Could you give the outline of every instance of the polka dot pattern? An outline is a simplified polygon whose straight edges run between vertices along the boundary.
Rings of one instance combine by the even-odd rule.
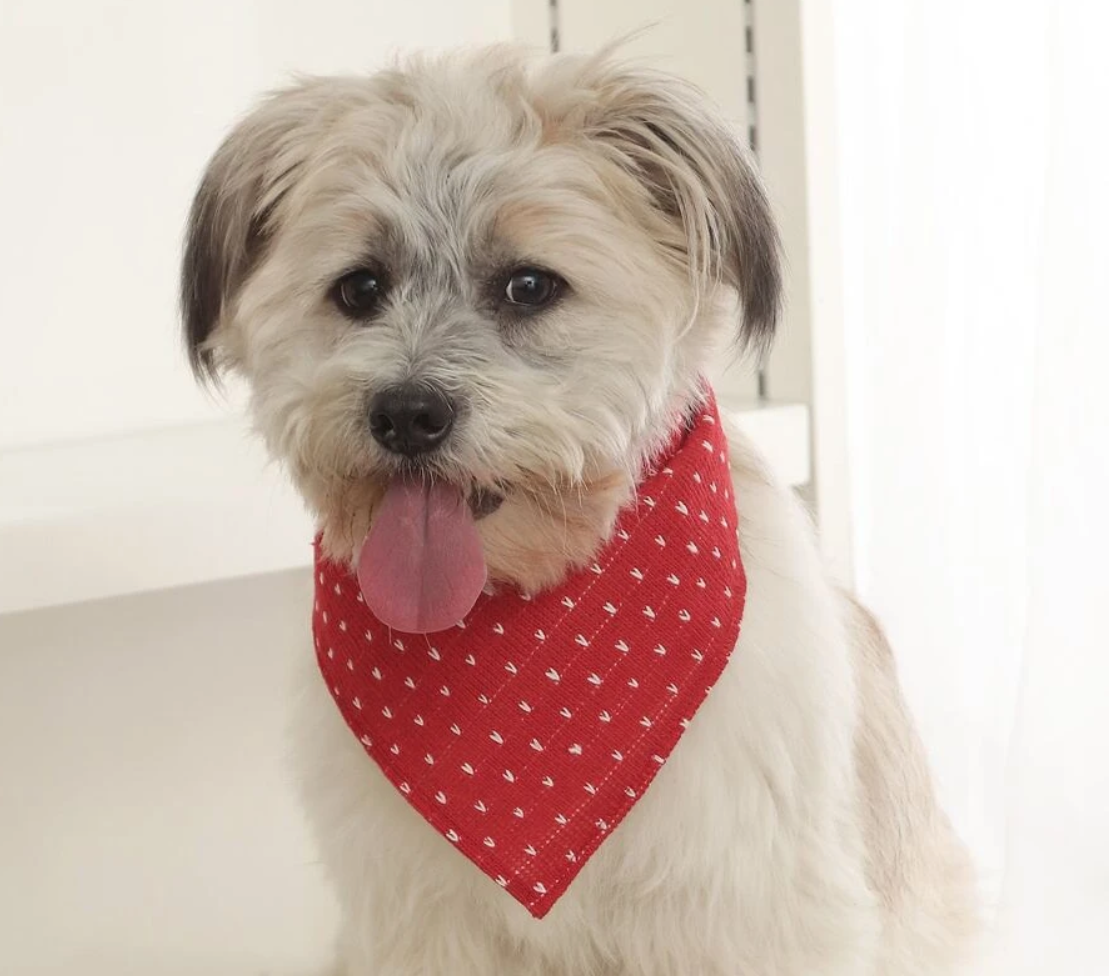
[[[531,597],[509,590],[482,596],[465,621],[434,635],[405,635],[391,632],[366,609],[351,569],[326,560],[317,547],[313,632],[319,667],[343,717],[366,751],[410,804],[454,846],[537,917],[543,917],[643,793],[663,765],[727,662],[737,638],[746,590],[725,437],[712,399],[647,475],[596,560],[552,590]]]

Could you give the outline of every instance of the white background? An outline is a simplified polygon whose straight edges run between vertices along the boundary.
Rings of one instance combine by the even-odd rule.
[[[1112,209],[1109,188],[1112,79],[1104,46],[1113,20],[1108,3],[973,2],[944,12],[937,3],[837,0],[834,11],[844,305],[855,579],[859,594],[878,612],[895,646],[903,683],[930,749],[944,800],[977,854],[987,896],[1002,903],[1003,973],[1105,973],[1108,894],[1109,353]]]

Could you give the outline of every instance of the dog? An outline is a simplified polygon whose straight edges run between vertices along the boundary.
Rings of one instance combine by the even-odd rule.
[[[773,336],[780,300],[779,243],[769,204],[746,152],[703,95],[679,79],[603,54],[536,57],[503,47],[407,60],[366,77],[308,78],[270,96],[236,126],[210,162],[192,206],[182,276],[184,331],[190,362],[203,383],[230,372],[246,379],[254,425],[317,517],[319,558],[340,581],[359,577],[361,614],[374,594],[394,634],[442,629],[477,600],[541,598],[586,573],[615,534],[684,423],[715,422],[704,377],[723,334],[733,332],[742,348],[760,351]],[[904,976],[959,972],[976,938],[978,916],[970,860],[935,800],[925,757],[902,701],[890,648],[871,615],[825,576],[807,514],[728,423],[730,516],[746,578],[745,610],[712,624],[732,634],[716,677],[626,814],[569,857],[584,860],[554,903],[528,911],[481,858],[453,848],[464,839],[429,801],[425,817],[386,753],[373,763],[359,717],[328,675],[321,633],[300,677],[294,736],[301,794],[342,912],[335,972],[348,976]],[[429,538],[405,537],[449,564],[444,621],[422,628],[429,609],[406,603],[416,569],[403,558],[391,579],[366,581],[362,561],[372,540],[418,509]],[[431,492],[466,510],[438,523]],[[416,643],[447,665],[431,634]],[[651,622],[646,646],[668,627]]]

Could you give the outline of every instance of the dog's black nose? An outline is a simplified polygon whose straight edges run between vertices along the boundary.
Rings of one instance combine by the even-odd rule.
[[[406,384],[380,392],[372,399],[369,410],[370,430],[375,439],[385,448],[393,452],[413,456],[433,450],[445,440],[452,428],[456,412],[453,402],[443,393],[431,387],[417,384]]]

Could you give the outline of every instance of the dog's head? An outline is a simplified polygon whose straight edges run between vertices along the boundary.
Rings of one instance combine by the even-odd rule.
[[[408,64],[367,78],[311,79],[271,96],[235,128],[213,158],[193,205],[182,279],[186,340],[192,364],[202,378],[230,368],[248,380],[254,422],[320,519],[328,553],[353,559],[390,484],[418,475],[459,490],[474,510],[490,576],[534,588],[554,582],[571,564],[586,561],[608,531],[648,455],[658,449],[695,395],[719,324],[734,315],[744,344],[763,344],[772,333],[779,303],[778,243],[767,203],[743,148],[701,95],[679,80],[600,58],[556,57],[532,64],[513,52],[498,50]]]

